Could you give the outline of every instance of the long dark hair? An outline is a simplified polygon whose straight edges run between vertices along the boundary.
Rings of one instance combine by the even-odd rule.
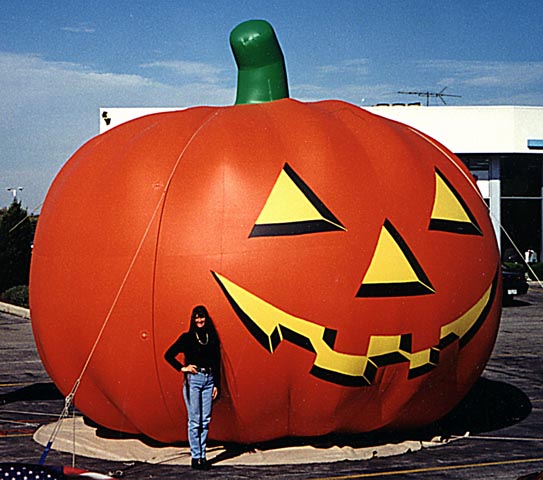
[[[206,320],[203,328],[204,332],[209,333],[213,337],[218,338],[218,336],[212,319],[208,312],[206,307],[202,305],[197,305],[199,306],[194,307],[192,311],[189,330],[191,332],[196,331],[197,327],[195,321],[196,317],[205,318]]]

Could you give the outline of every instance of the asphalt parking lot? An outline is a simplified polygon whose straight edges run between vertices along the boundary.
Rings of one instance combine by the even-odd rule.
[[[438,435],[453,440],[441,446],[393,456],[362,461],[345,461],[288,465],[224,466],[218,461],[209,472],[194,471],[185,466],[114,462],[80,456],[75,459],[77,466],[102,473],[115,472],[122,478],[136,479],[221,478],[237,479],[258,478],[315,479],[348,479],[367,478],[420,479],[535,480],[543,470],[543,368],[542,347],[543,289],[533,283],[527,293],[504,307],[499,335],[492,357],[481,379],[463,403],[444,421],[425,432],[411,433],[414,437]],[[64,406],[64,401],[50,381],[39,360],[34,344],[29,320],[6,313],[0,313],[1,348],[0,355],[0,462],[38,463],[44,448],[33,440],[33,434],[39,426],[56,421]],[[313,442],[317,446],[335,442],[342,445],[377,444],[387,441],[400,441],[410,437],[386,438],[360,436],[322,439]],[[68,454],[51,451],[46,459],[49,464],[70,465],[74,459]],[[267,448],[286,447],[279,442]],[[236,456],[236,448],[232,448],[231,455]]]

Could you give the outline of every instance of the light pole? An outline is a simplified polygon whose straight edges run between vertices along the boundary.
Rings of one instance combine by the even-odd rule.
[[[7,187],[6,189],[7,191],[12,193],[13,197],[13,201],[14,203],[17,199],[17,192],[22,192],[24,188],[25,187]]]

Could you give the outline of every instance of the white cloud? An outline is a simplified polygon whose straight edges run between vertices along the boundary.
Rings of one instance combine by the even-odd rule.
[[[90,28],[86,27],[64,27],[60,29],[63,31],[74,33],[94,33],[95,29]]]
[[[209,83],[219,83],[224,77],[224,69],[216,66],[199,62],[193,62],[187,61],[175,60],[173,61],[158,61],[140,65],[144,68],[150,68],[163,69],[183,77],[187,77],[197,79]]]
[[[535,85],[543,83],[543,62],[525,62],[517,61],[513,62],[483,61],[439,60],[418,62],[419,68],[439,74],[448,75],[448,81],[463,85],[480,88],[518,88],[524,86]]]
[[[324,75],[343,75],[347,74],[352,75],[367,75],[369,72],[369,59],[350,59],[348,60],[344,60],[336,64],[323,65],[316,68],[317,72]]]
[[[94,33],[95,29],[86,25],[87,24],[80,24],[76,26],[66,26],[61,28],[62,31],[70,32],[71,33]]]
[[[393,88],[390,84],[375,84],[366,83],[358,84],[350,83],[346,84],[339,83],[334,86],[322,86],[307,83],[294,85],[291,89],[291,96],[302,101],[317,101],[325,99],[337,99],[349,102],[355,105],[362,106],[368,106],[378,101],[387,101],[382,99],[388,99]]]
[[[103,106],[149,107],[183,107],[197,105],[221,105],[234,103],[235,93],[233,88],[219,83],[204,83],[195,79],[189,83],[173,86],[152,78],[139,75],[96,71],[86,66],[73,63],[48,61],[37,55],[25,55],[0,52],[0,110],[3,120],[0,124],[0,136],[2,143],[0,162],[1,181],[25,186],[23,204],[32,208],[43,200],[50,183],[60,168],[79,146],[98,133],[99,125],[99,108]],[[9,203],[9,196],[0,196],[0,206]],[[4,185],[0,185],[0,192]]]

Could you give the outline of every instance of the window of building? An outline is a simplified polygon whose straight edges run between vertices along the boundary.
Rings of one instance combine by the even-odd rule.
[[[503,199],[501,202],[501,222],[507,234],[502,231],[501,245],[502,249],[502,259],[509,261],[515,261],[522,263],[521,258],[516,258],[519,256],[517,249],[520,251],[520,255],[524,256],[525,252],[530,249],[535,251],[539,260],[541,257],[541,222],[542,216],[541,201],[537,199],[530,200],[512,199]]]
[[[542,189],[543,155],[517,155],[500,155],[501,191],[501,223],[507,233],[502,233],[501,243],[504,260],[512,255],[518,255],[517,248],[523,256],[528,249],[534,250],[539,258],[541,258],[542,228]]]
[[[540,198],[542,194],[542,171],[543,155],[502,155],[500,159],[501,183],[501,197],[531,197]]]
[[[490,179],[489,168],[489,159],[487,155],[463,154],[464,155],[459,155],[461,159],[466,165],[474,177],[479,181],[486,181]]]

